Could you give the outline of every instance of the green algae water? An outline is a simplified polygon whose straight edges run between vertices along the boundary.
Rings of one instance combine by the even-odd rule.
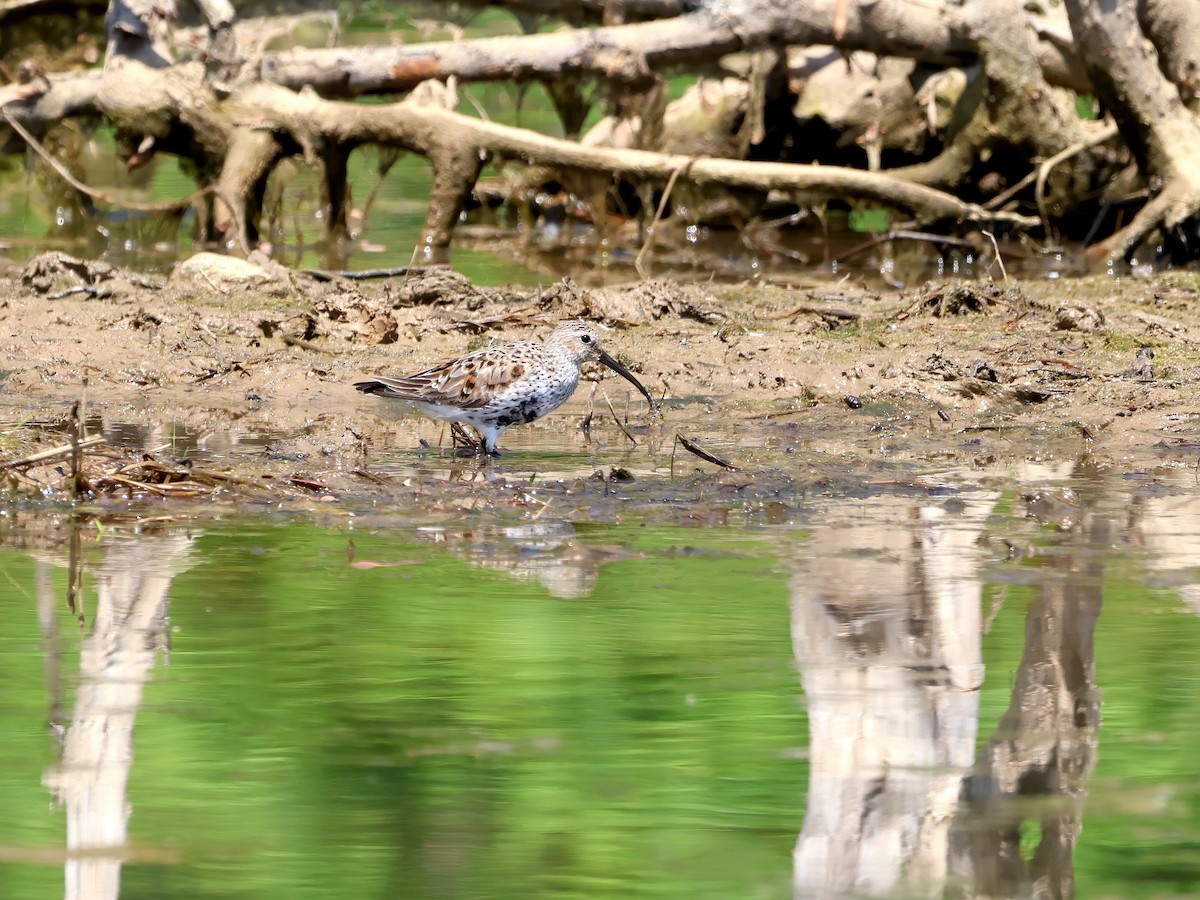
[[[1,527],[0,790],[0,892],[5,898],[384,897],[901,897],[970,894],[1141,897],[1189,896],[1200,890],[1200,724],[1200,489],[1184,468],[1108,478],[1066,465],[1012,467],[985,477],[948,472],[852,491],[809,485],[804,492],[745,487],[734,497],[715,490],[664,517],[669,479],[646,476],[560,515],[553,506],[435,510],[436,503],[358,504],[323,516],[242,512],[191,520],[144,516],[136,523],[9,509]]]

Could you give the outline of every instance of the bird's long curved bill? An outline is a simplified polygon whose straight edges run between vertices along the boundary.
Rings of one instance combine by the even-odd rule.
[[[633,384],[647,400],[652,410],[658,409],[656,401],[646,388],[636,377],[619,362],[602,350],[598,354],[599,361]]]

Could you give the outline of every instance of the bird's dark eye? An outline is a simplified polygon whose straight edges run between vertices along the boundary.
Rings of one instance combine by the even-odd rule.
[[[584,344],[588,344],[592,343],[592,337],[586,334],[581,336],[581,340]]]

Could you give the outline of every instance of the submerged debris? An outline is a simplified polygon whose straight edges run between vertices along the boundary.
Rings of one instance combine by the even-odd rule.
[[[740,467],[712,454],[705,450],[694,441],[686,437],[680,433],[676,433],[676,442],[693,454],[706,461],[732,471],[741,471]]]
[[[306,496],[327,491],[326,483],[295,474],[259,473],[243,477],[195,466],[188,461],[165,462],[146,452],[112,447],[98,434],[65,443],[51,443],[51,438],[61,438],[61,431],[44,429],[40,426],[18,426],[29,444],[50,443],[48,447],[23,453],[10,460],[0,462],[0,481],[10,492],[44,500],[70,500],[109,497],[121,500],[165,499],[198,500],[224,499],[261,501]]]
[[[1085,510],[1078,496],[1073,490],[1068,488],[1060,490],[1046,490],[1027,493],[1021,496],[1026,505],[1027,516],[1045,525],[1051,526],[1061,531],[1069,531],[1080,525]]]

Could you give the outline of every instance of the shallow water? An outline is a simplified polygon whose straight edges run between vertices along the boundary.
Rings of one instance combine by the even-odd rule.
[[[601,484],[551,440],[472,473],[435,455],[397,452],[374,468],[406,482],[392,500],[344,499],[326,514],[227,513],[189,520],[99,520],[10,509],[0,522],[0,606],[8,632],[1,645],[0,890],[8,898],[80,897],[880,896],[991,895],[1170,897],[1200,890],[1200,801],[1195,748],[1200,737],[1200,487],[1192,467],[1173,459],[1122,474],[1071,461],[934,469],[912,461],[907,478],[832,481],[799,456],[778,454],[755,473],[695,474],[691,460],[671,475],[660,454],[608,451],[601,464],[628,464],[636,480]],[[67,603],[72,555],[84,577],[75,611]]]

